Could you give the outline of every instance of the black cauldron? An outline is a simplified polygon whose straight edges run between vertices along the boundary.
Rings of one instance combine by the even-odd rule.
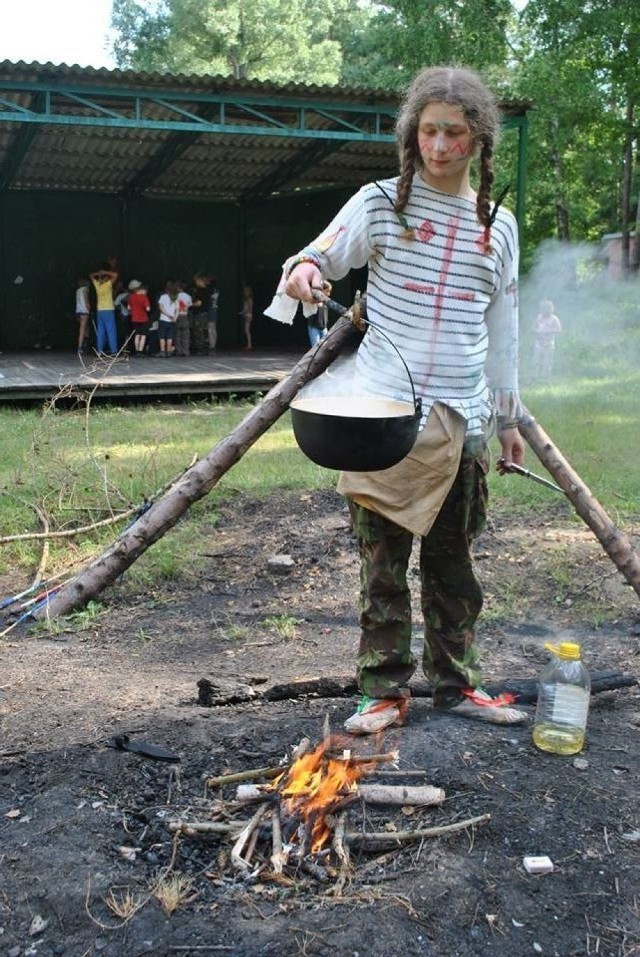
[[[392,467],[402,460],[412,448],[418,433],[421,416],[421,401],[415,398],[413,404],[375,396],[318,397],[297,397],[290,405],[294,435],[300,448],[313,462],[326,468],[349,471],[378,471]]]

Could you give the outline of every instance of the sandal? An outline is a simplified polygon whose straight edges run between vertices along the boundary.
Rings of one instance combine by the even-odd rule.
[[[463,689],[461,693],[464,697],[449,705],[446,704],[439,709],[453,715],[474,719],[490,723],[512,725],[526,722],[528,718],[527,713],[509,706],[516,700],[514,695],[507,693],[499,695],[494,698],[480,687],[475,689]]]

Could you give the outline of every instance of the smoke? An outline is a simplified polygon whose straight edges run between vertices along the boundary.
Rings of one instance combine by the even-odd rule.
[[[596,243],[568,243],[548,239],[538,247],[528,272],[520,277],[520,365],[522,386],[534,385],[539,379],[534,368],[534,326],[543,301],[551,301],[562,328],[556,339],[552,381],[560,383],[577,378],[600,379],[622,376],[627,371],[636,371],[640,362],[640,280],[637,273],[625,280],[615,276],[615,250]],[[363,392],[376,393],[375,383],[363,381],[353,352],[335,361],[324,374],[301,390],[300,397],[309,398],[358,395]],[[387,368],[398,361],[392,350],[387,350],[384,362]],[[392,370],[400,382],[406,374],[399,365]]]
[[[548,240],[541,244],[536,253],[530,270],[520,279],[520,362],[523,384],[533,380],[534,326],[543,301],[552,301],[554,314],[559,318],[562,329],[556,340],[554,363],[554,376],[609,376],[614,366],[626,368],[637,364],[640,357],[640,282],[636,273],[628,279],[615,278],[615,246],[607,248],[600,244],[570,243]]]
[[[336,397],[334,396],[348,397],[357,393],[354,384],[356,357],[354,352],[340,356],[318,377],[305,385],[297,394],[298,399]]]
[[[371,396],[382,395],[397,399],[406,399],[406,397],[390,392],[388,388],[380,388],[378,369],[384,369],[387,376],[393,381],[406,383],[405,391],[412,389],[410,374],[398,352],[392,348],[387,348],[384,341],[380,341],[377,329],[370,327],[367,334],[373,337],[381,352],[376,354],[376,344],[369,347],[374,357],[369,367],[358,359],[357,349],[348,348],[318,377],[305,385],[298,393],[299,399],[333,398],[337,397],[346,398],[365,395]]]

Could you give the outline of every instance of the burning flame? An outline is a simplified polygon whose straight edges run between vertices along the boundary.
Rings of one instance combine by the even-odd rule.
[[[299,757],[271,786],[280,793],[284,809],[292,819],[301,821],[304,825],[311,828],[310,849],[313,854],[319,852],[331,836],[331,830],[326,819],[345,797],[357,791],[357,783],[367,768],[366,762],[350,760],[350,752],[344,752],[345,758],[336,758],[327,753],[330,747],[335,746],[335,741],[327,739],[310,752]]]

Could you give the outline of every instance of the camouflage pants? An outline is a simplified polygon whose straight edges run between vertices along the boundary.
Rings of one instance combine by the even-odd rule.
[[[191,348],[194,355],[209,355],[209,342],[208,315],[205,311],[204,313],[195,313],[192,318],[191,331],[192,329]]]
[[[190,318],[188,314],[180,314],[176,321],[176,330],[175,345],[177,356],[189,357],[190,353],[190,340],[191,336],[190,327]]]
[[[485,476],[489,465],[485,455],[474,456],[465,452],[453,485],[429,533],[420,540],[421,605],[424,622],[423,669],[434,685],[434,705],[441,706],[457,696],[460,688],[477,687],[481,678],[474,638],[474,627],[483,604],[482,589],[474,573],[470,550],[471,541],[482,529],[486,521],[487,486]],[[398,697],[416,669],[417,662],[411,651],[411,601],[407,578],[407,570],[413,543],[412,534],[384,517],[348,500],[361,557],[360,596],[359,604],[361,635],[357,664],[358,681],[362,692],[373,697]]]

